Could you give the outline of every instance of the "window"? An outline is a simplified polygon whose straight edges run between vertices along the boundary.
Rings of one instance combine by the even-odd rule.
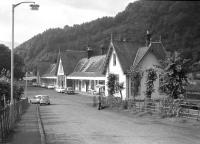
[[[116,64],[116,54],[113,54],[113,66],[117,65]]]

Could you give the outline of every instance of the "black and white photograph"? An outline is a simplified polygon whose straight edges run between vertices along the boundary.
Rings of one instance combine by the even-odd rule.
[[[119,0],[0,0],[0,144],[200,144],[200,1]]]

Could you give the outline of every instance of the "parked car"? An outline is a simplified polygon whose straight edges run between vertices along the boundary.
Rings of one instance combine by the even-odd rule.
[[[54,89],[56,87],[52,84],[50,84],[46,87],[49,89]]]
[[[66,89],[62,88],[56,88],[55,90],[59,93],[64,93],[64,90]]]
[[[48,95],[42,95],[39,102],[41,106],[43,104],[50,105],[50,99]]]
[[[74,94],[74,91],[72,87],[67,87],[64,91],[65,94]]]
[[[33,84],[32,82],[32,86],[37,87],[38,85],[38,84],[34,82]]]
[[[40,86],[43,88],[47,87],[46,86],[45,83],[42,83]]]
[[[35,104],[39,104],[40,103],[40,99],[42,95],[35,95],[34,97],[30,99],[30,103]]]

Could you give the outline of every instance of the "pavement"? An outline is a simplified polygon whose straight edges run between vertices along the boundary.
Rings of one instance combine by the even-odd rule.
[[[16,124],[10,135],[6,141],[5,143],[8,144],[42,144],[41,141],[41,137],[40,130],[41,132],[39,125],[37,109],[37,105],[30,104],[26,111],[22,116],[21,118]]]

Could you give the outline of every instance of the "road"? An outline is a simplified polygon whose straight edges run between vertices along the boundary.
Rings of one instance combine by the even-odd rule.
[[[69,95],[57,93],[53,90],[49,90],[40,88],[28,88],[28,95],[31,96],[38,94],[48,94],[51,99],[51,105],[43,106],[40,107],[42,120],[46,134],[47,142],[49,144],[200,144],[200,123],[195,123],[196,125],[192,126],[188,126],[184,124],[179,124],[171,122],[165,122],[165,120],[159,119],[150,120],[146,118],[140,117],[136,117],[132,114],[125,114],[111,111],[105,109],[98,112],[97,108],[92,107],[92,97],[81,95]]]

